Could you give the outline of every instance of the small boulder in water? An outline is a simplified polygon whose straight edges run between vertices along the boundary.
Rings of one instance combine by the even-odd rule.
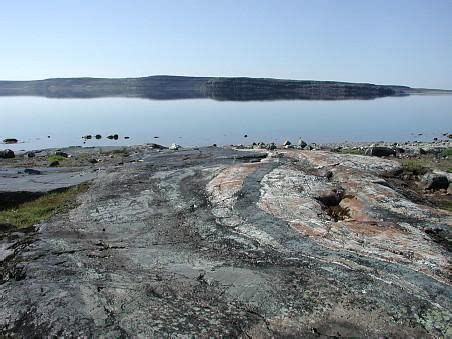
[[[18,139],[12,138],[7,138],[3,140],[3,143],[8,144],[14,144],[18,142]]]

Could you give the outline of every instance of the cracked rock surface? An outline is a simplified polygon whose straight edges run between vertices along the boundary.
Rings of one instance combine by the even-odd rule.
[[[425,337],[452,336],[450,257],[447,247],[424,232],[425,228],[451,229],[452,215],[448,212],[413,202],[386,181],[383,176],[400,170],[397,162],[379,158],[314,151],[287,150],[271,152],[241,151],[211,147],[178,151],[143,149],[139,161],[98,171],[87,192],[78,197],[80,206],[37,226],[37,232],[9,238],[1,243],[0,318],[0,334],[24,336],[44,335],[125,337],[130,336],[191,336],[292,337],[365,336]]]

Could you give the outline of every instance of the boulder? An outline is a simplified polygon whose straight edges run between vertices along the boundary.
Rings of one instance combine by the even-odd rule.
[[[443,189],[447,190],[449,186],[449,180],[446,172],[435,171],[434,172],[430,172],[425,174],[421,179],[422,184],[425,189],[438,190]]]
[[[170,145],[169,149],[172,150],[177,150],[181,148],[181,146],[177,144],[174,143]]]
[[[12,138],[7,138],[3,140],[3,143],[8,144],[14,144],[18,142],[18,139]]]
[[[301,148],[303,148],[307,146],[307,143],[303,140],[300,138],[298,142],[298,146]]]
[[[50,163],[49,166],[50,167],[58,167],[60,165],[59,161],[54,161]]]
[[[56,156],[60,156],[66,158],[70,157],[69,156],[66,152],[60,151],[56,151],[55,154]]]
[[[99,134],[96,134],[95,137],[96,139],[100,139],[103,137]]]
[[[286,140],[283,144],[283,146],[290,146],[291,144],[292,143],[288,140]]]
[[[9,149],[5,149],[7,150],[0,151],[0,158],[4,159],[13,158],[15,157],[15,153],[11,150]]]
[[[114,134],[113,137],[114,140],[118,140],[119,137],[118,134]]]
[[[269,150],[275,150],[277,148],[275,144],[276,143],[272,143],[268,144],[266,148]]]
[[[396,156],[396,151],[392,148],[387,147],[383,146],[374,146],[372,145],[366,150],[365,154],[371,156],[378,156],[376,157],[388,156],[392,155]]]
[[[41,171],[29,168],[26,168],[24,171],[24,173],[31,175],[40,175],[41,173]]]
[[[166,147],[158,144],[152,143],[148,143],[146,145],[148,146],[152,149],[156,149],[161,150],[166,149]]]
[[[86,139],[92,139],[92,136],[91,135],[87,135],[82,138]]]
[[[27,152],[26,156],[29,158],[34,158],[35,157],[35,153],[33,152]]]

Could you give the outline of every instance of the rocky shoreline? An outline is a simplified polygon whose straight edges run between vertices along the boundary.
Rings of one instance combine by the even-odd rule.
[[[452,294],[450,268],[452,212],[452,141],[394,143],[310,144],[301,141],[279,145],[264,143],[218,147],[184,148],[177,145],[166,147],[155,144],[126,147],[67,148],[18,153],[0,160],[0,213],[50,193],[88,182],[89,187],[78,195],[76,205],[31,227],[22,229],[0,221],[0,335],[25,336],[160,336],[321,337],[357,336],[376,337],[452,337]]]

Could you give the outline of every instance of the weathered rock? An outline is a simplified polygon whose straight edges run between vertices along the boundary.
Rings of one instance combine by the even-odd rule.
[[[15,157],[15,153],[11,150],[9,149],[5,149],[7,150],[0,150],[0,158],[5,159],[13,158]]]
[[[152,149],[156,149],[160,150],[167,149],[167,147],[165,147],[165,146],[153,143],[149,143],[145,144],[150,148]]]
[[[307,146],[307,143],[303,140],[300,138],[297,145],[298,145],[298,147],[302,148],[302,149]]]
[[[137,163],[100,170],[88,191],[78,198],[79,205],[68,213],[56,215],[40,226],[27,243],[0,245],[0,255],[14,248],[0,271],[0,336],[96,336],[277,337],[450,337],[452,294],[450,286],[450,255],[444,245],[436,241],[452,224],[450,213],[408,200],[405,195],[390,187],[381,176],[400,167],[399,162],[373,157],[293,150],[277,151],[283,157],[273,158],[276,152],[254,151],[209,147],[179,152],[160,152],[147,147]],[[332,177],[320,176],[321,171],[335,172]],[[336,218],[341,209],[348,212],[344,218]],[[29,183],[37,184],[36,178],[25,177]],[[71,173],[63,181],[80,177]],[[260,162],[248,163],[256,157]],[[46,171],[64,171],[60,168]]]
[[[270,150],[274,150],[278,148],[277,147],[276,144],[272,142],[273,143],[269,143],[266,147],[266,149]]]
[[[392,148],[387,147],[383,146],[371,146],[366,150],[365,154],[369,156],[375,156],[380,157],[393,155],[394,156],[396,155],[396,151]]]
[[[179,145],[174,143],[170,145],[169,148],[171,150],[178,150],[182,147]]]
[[[18,142],[18,139],[12,138],[7,138],[3,140],[3,143],[8,144],[14,144]]]
[[[444,189],[448,190],[449,182],[447,174],[447,173],[443,172],[435,171],[434,172],[430,172],[425,174],[421,179],[421,182],[425,189],[437,190]]]
[[[29,168],[26,168],[24,171],[24,173],[31,175],[40,175],[41,173],[41,171]]]

